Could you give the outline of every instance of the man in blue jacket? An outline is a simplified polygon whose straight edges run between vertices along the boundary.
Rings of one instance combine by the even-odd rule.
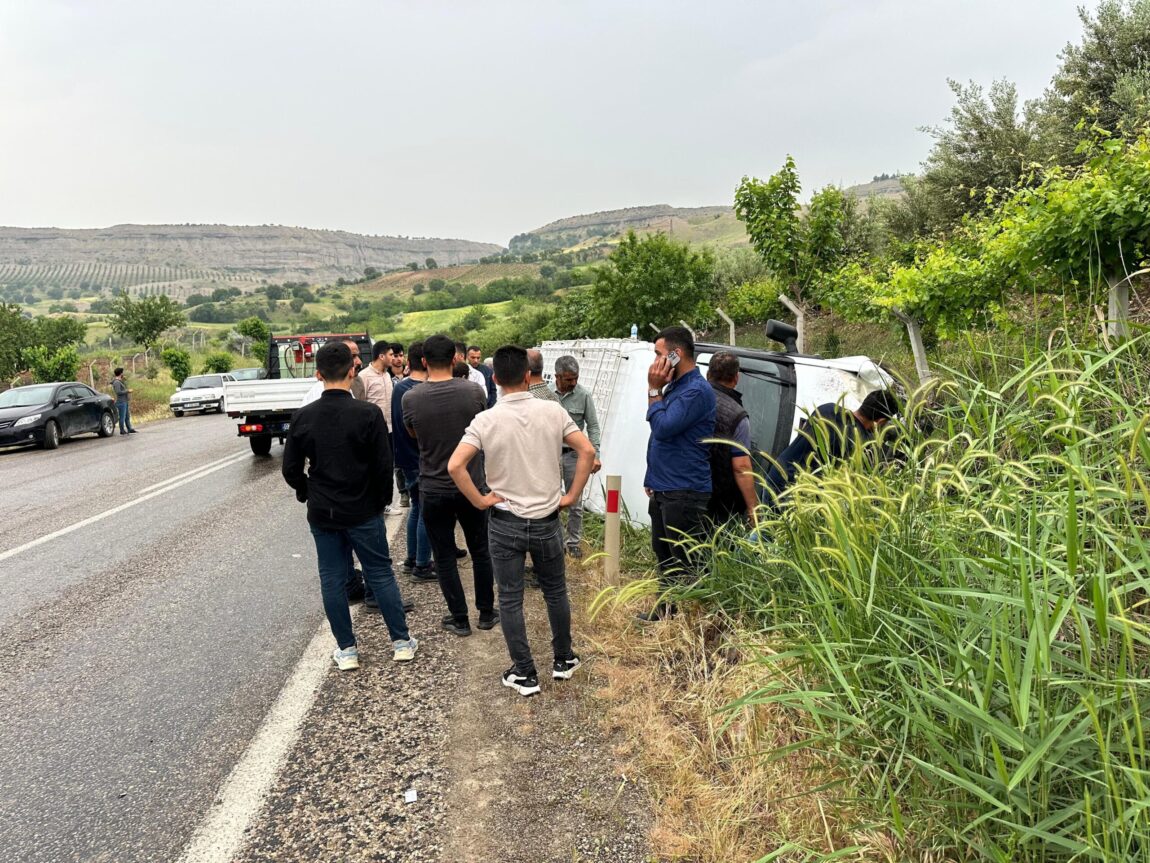
[[[706,512],[712,489],[709,445],[702,442],[713,435],[716,421],[716,397],[711,387],[698,371],[695,361],[693,336],[685,327],[670,327],[659,333],[655,342],[656,357],[648,372],[648,402],[647,419],[650,429],[644,485],[649,497],[652,543],[664,589],[689,578],[695,570],[689,546],[704,539],[706,531]],[[649,612],[639,615],[641,621],[652,622],[675,613],[674,606],[662,601]]]

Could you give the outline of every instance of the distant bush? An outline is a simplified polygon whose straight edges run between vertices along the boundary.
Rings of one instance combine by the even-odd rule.
[[[59,381],[71,381],[76,379],[80,363],[79,353],[72,344],[54,350],[43,344],[23,350],[21,354],[22,363],[31,373],[37,383],[47,383]]]
[[[212,352],[205,356],[203,368],[201,373],[225,373],[230,371],[233,367],[233,358],[229,353],[223,352]]]
[[[192,372],[192,362],[190,354],[186,351],[178,348],[168,348],[161,353],[161,360],[169,369],[178,387]]]

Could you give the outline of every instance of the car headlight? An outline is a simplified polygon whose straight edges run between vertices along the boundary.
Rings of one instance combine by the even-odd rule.
[[[36,414],[30,415],[19,419],[14,423],[14,427],[17,427],[31,424],[41,419],[42,415],[40,412]]]

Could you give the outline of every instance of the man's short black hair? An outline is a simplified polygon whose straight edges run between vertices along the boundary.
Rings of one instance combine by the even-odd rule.
[[[898,397],[889,389],[874,390],[866,396],[858,410],[859,414],[869,421],[888,420],[898,415],[902,409]]]
[[[410,344],[406,352],[408,364],[412,371],[418,372],[423,370],[424,344],[422,341],[416,341]]]
[[[325,343],[316,353],[316,369],[324,381],[332,382],[346,379],[353,363],[351,349],[342,341]]]
[[[424,359],[427,367],[440,369],[452,367],[456,351],[455,342],[445,335],[437,334],[427,338],[424,342],[423,349]]]
[[[400,355],[404,354],[404,349],[401,343],[396,342],[390,344],[390,349],[392,350],[393,354]]]
[[[454,344],[456,352],[462,354],[466,355],[467,348],[466,343],[461,341],[455,341]]]
[[[122,375],[124,371],[124,367],[116,367],[113,371],[114,376],[118,376]]]
[[[506,345],[497,349],[493,356],[493,368],[495,381],[502,386],[515,386],[523,381],[529,370],[528,353],[526,349],[515,345]]]
[[[471,353],[473,351],[480,352],[482,355],[482,351],[480,347],[475,345],[467,346],[467,353]]]
[[[721,384],[730,383],[736,379],[740,371],[739,357],[728,351],[718,351],[711,358],[708,364],[707,380]]]
[[[378,341],[374,343],[372,350],[372,359],[373,361],[378,359],[389,350],[394,350],[391,344],[382,341]]]
[[[678,326],[671,326],[660,331],[656,337],[656,341],[662,339],[669,348],[676,349],[683,355],[694,359],[695,346],[694,339],[690,331],[686,327]]]

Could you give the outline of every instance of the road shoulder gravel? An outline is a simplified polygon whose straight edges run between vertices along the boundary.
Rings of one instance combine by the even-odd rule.
[[[386,629],[378,614],[361,613],[356,620],[362,667],[358,672],[329,671],[301,728],[300,736],[235,861],[243,863],[326,860],[355,861],[497,861],[543,863],[551,861],[648,861],[649,798],[613,754],[617,741],[603,734],[592,694],[599,685],[593,657],[583,652],[584,664],[571,681],[544,680],[542,694],[526,700],[500,684],[499,675],[509,664],[500,628],[459,639],[438,627],[445,608],[437,584],[413,585],[400,576],[402,591],[417,604],[408,621],[421,646],[414,663],[393,664]],[[550,639],[541,594],[530,590],[526,610],[533,649],[541,657],[550,658]],[[575,566],[571,572],[577,652],[587,592],[578,583],[590,572]],[[391,549],[396,562],[403,559],[402,538]],[[460,572],[465,586],[472,580],[465,560]]]

